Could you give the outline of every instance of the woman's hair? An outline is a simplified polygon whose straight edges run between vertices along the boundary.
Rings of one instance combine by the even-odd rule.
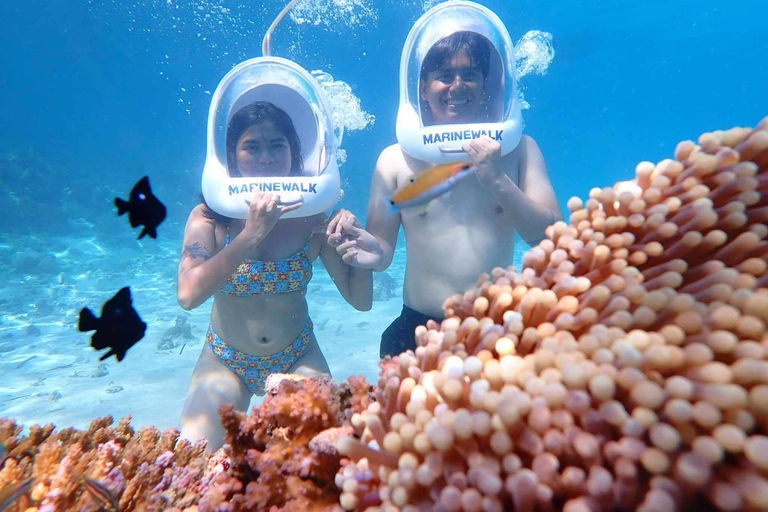
[[[237,144],[242,136],[248,129],[265,121],[271,121],[277,130],[287,139],[291,155],[291,175],[300,175],[303,169],[303,160],[301,154],[301,143],[290,116],[286,112],[269,102],[258,101],[248,105],[237,111],[228,123],[226,138],[227,164],[230,176],[239,175],[236,153]]]
[[[426,81],[428,73],[435,71],[448,60],[463,50],[468,54],[472,65],[480,68],[484,80],[488,78],[491,56],[490,42],[483,36],[477,33],[469,31],[458,31],[436,42],[429,50],[422,63],[420,74],[420,78],[422,82]]]
[[[300,175],[303,170],[303,159],[301,153],[301,143],[290,116],[286,112],[269,102],[257,101],[246,106],[236,112],[227,125],[226,143],[227,163],[230,176],[239,176],[236,153],[237,144],[242,136],[250,127],[258,125],[265,121],[271,121],[277,130],[287,139],[291,155],[291,175]],[[232,219],[217,213],[210,208],[201,193],[200,200],[205,206],[203,212],[204,216],[223,224],[228,224]]]
[[[229,225],[233,219],[220,214],[211,209],[204,197],[205,196],[200,192],[199,198],[199,202],[204,205],[202,212],[203,216],[209,219],[211,219],[222,225]]]

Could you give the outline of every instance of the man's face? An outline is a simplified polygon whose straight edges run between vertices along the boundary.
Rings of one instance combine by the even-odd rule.
[[[426,81],[421,84],[421,97],[430,107],[434,124],[459,124],[476,122],[478,110],[484,99],[485,91],[484,79],[480,67],[472,65],[472,61],[466,50],[461,50],[451,58],[447,60],[436,70],[428,73]]]

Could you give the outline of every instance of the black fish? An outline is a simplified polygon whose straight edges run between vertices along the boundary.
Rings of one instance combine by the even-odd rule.
[[[112,355],[116,355],[118,362],[122,360],[130,347],[143,338],[147,326],[141,319],[132,305],[130,287],[125,287],[103,305],[101,312],[101,318],[97,318],[87,307],[80,311],[78,329],[82,332],[95,330],[97,332],[92,336],[91,345],[96,351],[109,347],[110,351],[99,358],[104,360]]]
[[[129,202],[115,197],[115,204],[118,209],[118,215],[122,215],[127,212],[129,213],[129,220],[132,227],[145,226],[139,236],[140,239],[147,234],[153,238],[157,237],[156,227],[166,218],[166,208],[153,194],[150,188],[148,176],[145,176],[134,186],[131,192]]]

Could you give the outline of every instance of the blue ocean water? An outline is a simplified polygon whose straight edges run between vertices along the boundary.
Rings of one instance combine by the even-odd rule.
[[[150,411],[143,417],[139,394],[131,395],[132,373],[147,362],[137,355],[118,366],[112,362],[104,376],[85,335],[75,332],[77,311],[87,305],[95,309],[122,286],[131,285],[137,308],[154,331],[151,355],[202,343],[201,333],[183,326],[207,315],[207,304],[189,322],[175,301],[175,277],[184,224],[197,200],[205,154],[205,128],[211,95],[222,76],[240,61],[260,55],[263,33],[282,7],[283,1],[173,0],[33,0],[0,4],[0,53],[4,70],[0,79],[3,121],[0,131],[0,257],[4,262],[0,275],[0,367],[0,413],[28,421],[83,425],[91,419],[77,404],[97,400],[94,411],[118,415],[131,411],[139,421],[157,421]],[[524,111],[526,130],[540,145],[562,209],[571,196],[586,197],[591,188],[630,178],[638,161],[670,158],[677,142],[710,130],[754,125],[768,113],[765,21],[768,10],[761,1],[744,1],[737,8],[712,0],[550,2],[483,0],[504,21],[514,42],[532,29],[553,34],[556,55],[546,74],[525,76],[520,84],[531,109]],[[322,70],[347,83],[375,122],[364,130],[348,132],[342,146],[348,157],[341,171],[346,194],[342,205],[364,218],[371,174],[378,154],[395,140],[400,50],[413,23],[433,0],[301,0],[299,14],[283,21],[273,37],[273,54],[289,58],[310,70]],[[168,219],[159,227],[159,239],[138,241],[125,220],[114,215],[113,197],[126,197],[133,184],[145,174],[168,208]],[[327,310],[338,311],[338,317],[320,319],[336,337],[357,335],[374,355],[381,325],[360,315],[345,327],[343,318],[350,310],[320,277],[315,291]],[[178,371],[174,390],[183,396],[192,366]],[[389,272],[395,289],[402,281],[403,251]],[[325,353],[334,369],[349,354]],[[140,376],[148,382],[138,393],[151,393],[152,374]],[[161,426],[172,426],[177,419],[171,413]],[[97,378],[99,387],[107,395],[92,395]],[[517,260],[526,247],[519,241]],[[373,362],[366,375],[376,375]]]

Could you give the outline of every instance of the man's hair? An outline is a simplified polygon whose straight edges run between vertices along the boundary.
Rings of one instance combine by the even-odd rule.
[[[459,31],[439,40],[429,50],[422,63],[420,77],[422,82],[426,81],[428,73],[435,71],[443,64],[464,49],[469,56],[471,65],[479,67],[484,80],[488,78],[491,56],[491,50],[489,41],[479,34],[469,31]]]
[[[230,176],[239,176],[236,153],[237,144],[242,136],[250,127],[258,125],[265,121],[271,121],[277,130],[287,139],[291,155],[291,175],[300,175],[303,169],[303,160],[301,154],[301,143],[290,116],[284,111],[269,102],[257,101],[242,108],[232,117],[228,124],[226,138],[227,164]]]

